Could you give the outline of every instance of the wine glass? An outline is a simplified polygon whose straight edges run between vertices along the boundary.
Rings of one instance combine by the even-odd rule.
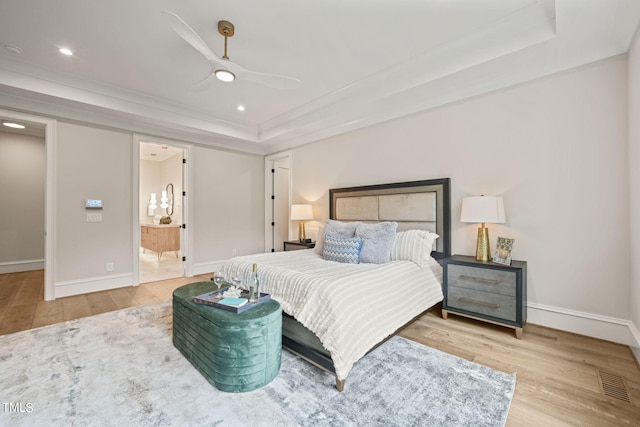
[[[225,281],[225,280],[224,276],[220,273],[216,273],[214,276],[214,282],[219,292],[221,286]]]
[[[231,280],[233,284],[235,287],[240,289],[242,284],[242,278],[239,270],[236,270],[235,274],[232,276]]]

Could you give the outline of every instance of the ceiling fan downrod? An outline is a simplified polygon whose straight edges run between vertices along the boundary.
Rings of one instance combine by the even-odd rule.
[[[227,53],[227,38],[233,36],[235,32],[234,25],[228,21],[224,20],[218,21],[218,31],[224,38],[224,54],[222,58],[229,60]]]

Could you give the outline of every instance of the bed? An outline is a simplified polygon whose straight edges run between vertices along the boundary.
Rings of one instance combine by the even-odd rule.
[[[316,248],[311,249],[250,255],[232,258],[220,271],[227,277],[237,274],[245,278],[249,276],[253,263],[257,264],[263,292],[267,292],[282,305],[283,313],[283,346],[335,376],[337,389],[342,391],[349,372],[359,359],[443,299],[442,288],[442,269],[437,260],[450,255],[450,225],[449,178],[431,180],[335,189],[330,190],[330,219],[319,232]],[[358,255],[366,262],[354,263],[342,259],[339,252],[337,261],[330,257],[335,245],[348,245],[359,242]]]

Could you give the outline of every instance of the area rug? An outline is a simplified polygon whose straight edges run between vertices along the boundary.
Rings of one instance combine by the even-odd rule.
[[[515,376],[493,370],[399,337],[392,338],[357,363],[347,379],[345,391],[341,393],[334,388],[335,378],[283,350],[281,372],[271,383],[259,390],[238,394],[220,392],[208,383],[171,344],[171,306],[168,302],[121,310],[0,337],[0,425],[29,426],[374,426],[504,426],[515,387]]]

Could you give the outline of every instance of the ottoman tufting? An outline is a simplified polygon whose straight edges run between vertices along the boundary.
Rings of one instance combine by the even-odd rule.
[[[193,297],[212,291],[216,289],[212,282],[197,282],[177,288],[173,293],[173,344],[208,381],[218,389],[228,392],[245,392],[259,388],[267,384],[276,377],[280,369],[282,345],[282,316],[279,302],[270,300],[239,314],[222,310],[214,307],[193,303]]]

